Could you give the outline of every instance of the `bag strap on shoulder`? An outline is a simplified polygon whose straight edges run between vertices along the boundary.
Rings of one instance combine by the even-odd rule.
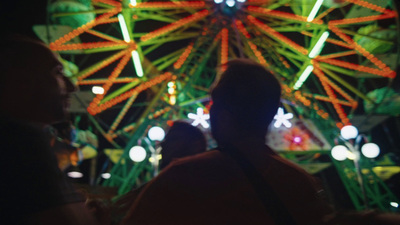
[[[243,154],[238,151],[235,147],[230,146],[223,148],[218,148],[222,152],[227,154],[233,158],[240,166],[255,190],[259,198],[262,202],[266,209],[268,213],[274,220],[277,225],[296,225],[295,221],[287,209],[278,196],[269,184],[262,176],[260,172],[247,160]]]

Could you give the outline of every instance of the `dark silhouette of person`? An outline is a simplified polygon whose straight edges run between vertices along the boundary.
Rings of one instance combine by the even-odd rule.
[[[161,155],[162,157],[159,170],[162,171],[173,161],[181,158],[188,157],[207,151],[207,141],[205,136],[201,130],[184,121],[177,120],[173,122],[172,126],[168,129],[164,140],[160,143],[161,149]],[[113,224],[119,224],[122,218],[123,218],[138,196],[148,183],[146,183],[138,188],[133,190],[122,196],[112,205],[111,209],[113,210],[112,215]]]
[[[45,132],[52,123],[63,121],[67,119],[70,96],[75,90],[74,85],[63,75],[63,68],[57,56],[53,53],[42,42],[17,34],[10,33],[1,37],[0,46],[2,50],[0,54],[0,148],[1,154],[0,161],[1,175],[3,180],[0,184],[0,224],[94,224],[95,222],[85,205],[85,200],[66,179],[58,167],[55,155],[50,146],[49,138],[51,134]]]
[[[199,128],[195,127],[188,123],[183,121],[175,121],[168,131],[164,139],[161,143],[161,153],[162,157],[160,165],[160,170],[162,170],[171,163],[173,159],[181,158],[198,154],[207,151],[207,142],[206,138],[203,133]]]
[[[332,213],[332,208],[323,197],[323,190],[315,179],[305,171],[296,165],[282,158],[266,145],[266,133],[280,103],[281,89],[278,80],[261,65],[250,60],[238,59],[227,62],[227,68],[223,73],[212,90],[211,95],[213,103],[210,110],[210,118],[212,134],[218,145],[218,149],[172,162],[163,172],[148,184],[136,201],[123,221],[123,225],[132,224],[278,224],[270,206],[266,205],[260,196],[262,195],[246,171],[248,167],[253,167],[256,172],[261,177],[261,181],[270,185],[269,189],[262,187],[261,192],[272,192],[264,194],[279,199],[271,203],[276,205],[280,203],[287,212],[286,216],[292,218],[293,223],[285,224],[320,224],[326,217]],[[249,163],[243,167],[241,163],[242,159]]]

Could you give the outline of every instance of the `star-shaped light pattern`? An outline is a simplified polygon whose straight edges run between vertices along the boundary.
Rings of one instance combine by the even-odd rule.
[[[210,115],[208,114],[204,114],[204,112],[203,108],[197,108],[197,110],[196,114],[192,113],[190,113],[188,114],[188,118],[195,120],[192,123],[193,126],[196,126],[200,124],[205,128],[209,128],[209,123],[207,121],[210,117]]]
[[[244,57],[254,59],[281,77],[282,86],[284,90],[284,98],[312,111],[322,119],[334,121],[339,127],[349,123],[348,114],[357,107],[359,98],[372,104],[378,103],[366,94],[374,88],[357,89],[377,80],[381,83],[389,83],[397,74],[385,63],[391,61],[380,56],[397,51],[397,43],[389,43],[393,48],[392,52],[378,53],[374,52],[384,48],[372,48],[377,45],[387,44],[389,40],[380,41],[374,35],[364,34],[362,30],[380,22],[395,26],[396,12],[388,1],[345,0],[334,3],[314,0],[314,4],[297,4],[293,6],[285,0],[248,0],[240,4],[240,0],[222,1],[218,5],[213,1],[162,1],[146,0],[128,5],[116,0],[92,0],[96,18],[64,35],[49,44],[51,49],[66,54],[93,54],[95,58],[97,52],[110,53],[108,57],[84,68],[74,76],[82,87],[94,85],[103,85],[104,93],[96,96],[88,107],[88,112],[94,116],[112,108],[121,111],[109,126],[106,136],[110,139],[117,137],[121,130],[135,129],[143,122],[125,124],[123,119],[141,92],[148,90],[155,91],[164,81],[189,79],[190,86],[184,90],[204,90],[201,94],[207,93],[213,76],[206,76],[205,68],[209,71],[215,71],[215,65],[222,65],[231,58]],[[124,40],[121,34],[107,34],[99,27],[119,23],[118,17],[124,15],[131,40]],[[131,66],[132,52],[137,52],[142,63],[144,72],[144,79],[139,78],[139,74],[127,74],[123,68]],[[150,109],[145,112],[158,112],[155,116],[174,111],[162,106],[156,109],[155,104],[148,104]],[[199,94],[194,95],[192,91],[181,103],[205,97]],[[71,40],[82,35],[98,38],[94,40],[82,37],[82,43],[71,43]],[[181,117],[185,117],[191,110],[181,110]],[[223,2],[235,2],[234,7],[225,6]],[[139,118],[152,118],[156,117],[150,113]],[[302,86],[298,85],[298,90],[292,90],[299,79]],[[307,66],[314,69],[303,76]],[[103,72],[107,67],[116,67],[110,72]],[[154,95],[167,102],[165,95]],[[370,79],[376,79],[369,82],[363,82]]]
[[[279,107],[277,113],[274,117],[275,120],[274,127],[278,128],[282,126],[283,125],[288,128],[290,128],[292,125],[289,120],[293,118],[293,114],[291,113],[286,113],[285,115],[283,108]]]

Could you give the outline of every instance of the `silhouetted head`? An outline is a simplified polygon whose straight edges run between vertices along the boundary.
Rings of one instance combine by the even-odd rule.
[[[0,108],[3,114],[10,116],[29,121],[48,124],[64,120],[68,114],[67,110],[69,106],[70,95],[75,89],[74,85],[64,76],[63,67],[55,54],[41,42],[20,36],[15,36],[3,39],[0,44],[1,51],[0,56]]]
[[[199,128],[195,127],[188,123],[181,121],[175,121],[168,131],[164,139],[161,143],[162,150],[161,151],[162,157],[161,161],[160,168],[161,169],[165,168],[172,160],[176,158],[180,158],[193,155],[200,153],[205,152],[207,148],[207,142],[205,136]]]
[[[236,138],[244,136],[250,136],[265,137],[268,127],[277,111],[279,105],[281,93],[281,87],[277,79],[261,65],[253,61],[246,59],[236,59],[227,62],[227,68],[221,75],[212,91],[211,95],[213,103],[210,112],[210,117],[212,133],[217,142],[220,144],[231,141]]]

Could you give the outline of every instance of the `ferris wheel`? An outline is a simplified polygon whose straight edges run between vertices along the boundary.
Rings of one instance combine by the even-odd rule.
[[[103,93],[95,95],[87,109],[90,114],[100,116],[107,111],[113,111],[115,115],[112,120],[106,122],[105,135],[110,140],[116,137],[121,129],[127,131],[140,126],[140,122],[123,120],[136,102],[144,102],[139,96],[144,92],[151,92],[144,100],[147,104],[145,119],[149,119],[169,113],[179,117],[186,105],[200,106],[207,97],[210,86],[214,79],[218,66],[233,58],[243,57],[253,59],[264,65],[278,77],[284,89],[284,98],[299,115],[334,122],[340,127],[350,123],[348,115],[352,114],[358,107],[372,108],[380,103],[378,98],[371,97],[373,92],[388,87],[396,75],[395,70],[398,55],[396,11],[391,1],[364,1],[360,0],[334,1],[239,0],[193,1],[132,1],[93,0],[84,12],[84,0],[67,7],[64,2],[55,2],[51,7],[54,24],[69,25],[70,30],[65,29],[49,43],[51,49],[58,52],[67,59],[84,55],[92,60],[72,75],[82,90],[97,86],[101,87]],[[56,26],[52,28],[60,31],[63,26]],[[163,88],[168,81],[170,87]]]
[[[64,60],[65,66],[82,91],[90,90],[94,87],[101,90],[88,103],[86,112],[102,121],[99,126],[107,140],[114,143],[123,136],[135,141],[144,135],[150,125],[164,123],[168,120],[185,118],[200,107],[206,114],[210,103],[209,90],[219,71],[223,70],[223,64],[233,58],[250,58],[262,64],[278,78],[283,88],[282,104],[286,111],[292,112],[297,117],[313,119],[323,126],[339,128],[351,123],[351,116],[360,111],[365,114],[377,112],[390,114],[391,107],[382,108],[382,103],[395,94],[391,89],[399,56],[399,28],[395,1],[363,0],[212,0],[198,1],[78,0],[74,2],[66,1],[55,1],[49,7],[51,25],[45,29],[51,34],[44,37],[52,50],[59,53]]]

